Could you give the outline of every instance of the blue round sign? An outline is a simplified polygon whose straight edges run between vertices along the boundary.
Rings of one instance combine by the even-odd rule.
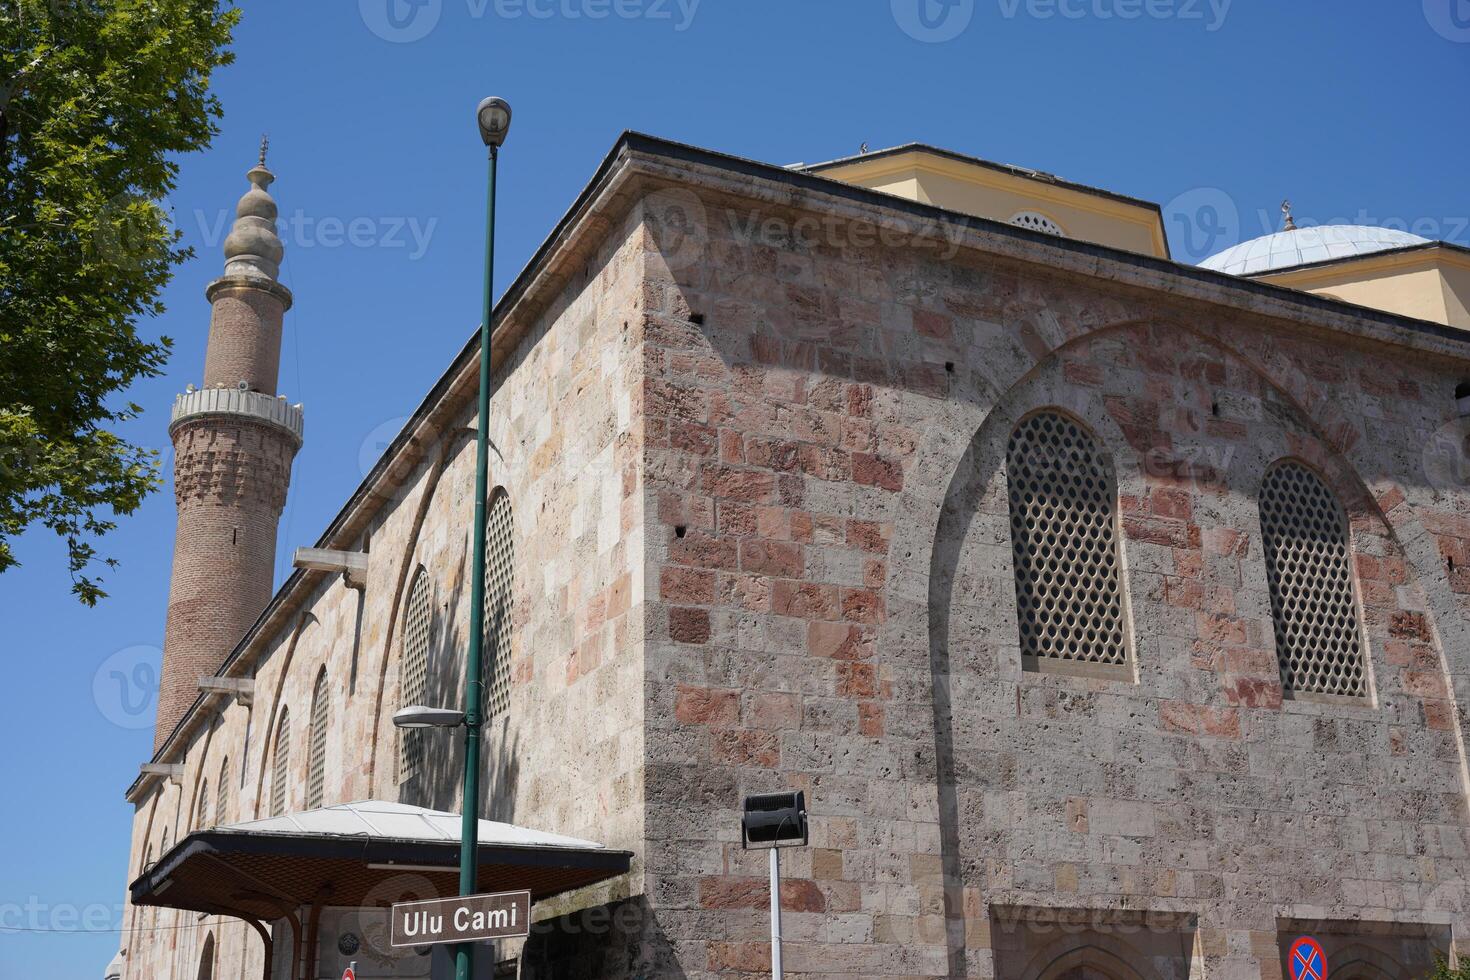
[[[1292,944],[1288,956],[1288,966],[1291,980],[1327,980],[1328,975],[1327,957],[1320,943],[1311,937],[1302,936]]]

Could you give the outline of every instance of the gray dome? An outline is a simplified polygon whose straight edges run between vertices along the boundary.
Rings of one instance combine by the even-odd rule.
[[[1328,225],[1316,227],[1291,229],[1251,240],[1229,248],[1201,262],[1200,267],[1235,275],[1251,275],[1334,259],[1365,255],[1408,246],[1428,243],[1427,239],[1403,231],[1359,225]]]

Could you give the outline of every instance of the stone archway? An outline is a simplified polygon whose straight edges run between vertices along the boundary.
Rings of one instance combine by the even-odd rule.
[[[1144,976],[1123,959],[1095,945],[1085,945],[1061,956],[1040,973],[1036,980],[1145,980]]]

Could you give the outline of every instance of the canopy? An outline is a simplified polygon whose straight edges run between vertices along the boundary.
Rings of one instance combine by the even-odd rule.
[[[457,895],[461,816],[392,802],[369,800],[198,831],[184,838],[130,885],[132,903],[267,921],[287,916],[304,906],[321,905],[358,907]],[[615,877],[628,871],[632,852],[609,850],[601,844],[482,819],[479,823],[478,892],[529,890],[533,902]]]

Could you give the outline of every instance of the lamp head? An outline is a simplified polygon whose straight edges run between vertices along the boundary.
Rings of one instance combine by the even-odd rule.
[[[511,106],[504,100],[497,97],[488,97],[479,104],[477,111],[477,122],[481,136],[487,147],[499,148],[505,140],[511,123]]]
[[[464,713],[458,710],[420,706],[410,706],[397,711],[392,718],[395,727],[409,729],[442,728],[453,728],[462,725],[466,719]]]

